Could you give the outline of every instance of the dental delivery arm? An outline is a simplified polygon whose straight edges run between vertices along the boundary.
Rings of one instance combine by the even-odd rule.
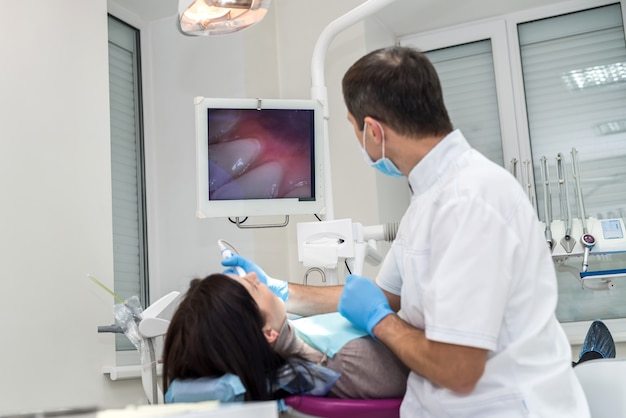
[[[383,343],[409,368],[434,383],[460,394],[466,394],[471,393],[484,371],[487,359],[487,350],[471,347],[437,342],[427,339],[423,330],[412,327],[396,315],[387,315],[372,329],[376,338]]]

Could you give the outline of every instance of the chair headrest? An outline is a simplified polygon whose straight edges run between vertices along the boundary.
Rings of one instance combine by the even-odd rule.
[[[176,379],[171,383],[165,396],[165,403],[197,402],[216,400],[224,403],[233,402],[240,402],[244,401],[245,389],[239,377],[233,374],[225,374],[218,378],[208,378],[208,377],[193,379]]]

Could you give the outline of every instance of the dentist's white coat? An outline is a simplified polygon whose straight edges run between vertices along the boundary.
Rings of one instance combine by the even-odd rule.
[[[452,132],[420,161],[408,176],[413,195],[410,205],[401,222],[397,236],[377,278],[377,282],[383,289],[401,296],[401,318],[417,328],[424,329],[428,340],[481,348],[489,351],[485,372],[470,395],[459,395],[435,385],[415,372],[410,374],[401,412],[402,418],[449,417],[548,417],[590,417],[586,398],[571,366],[571,350],[567,339],[555,316],[557,285],[555,270],[535,212],[521,186],[512,175],[471,148],[459,130]]]

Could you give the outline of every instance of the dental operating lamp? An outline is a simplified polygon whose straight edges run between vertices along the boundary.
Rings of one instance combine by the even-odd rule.
[[[180,31],[185,35],[194,36],[203,36],[227,34],[239,31],[256,24],[264,18],[272,0],[179,0],[178,21]]]

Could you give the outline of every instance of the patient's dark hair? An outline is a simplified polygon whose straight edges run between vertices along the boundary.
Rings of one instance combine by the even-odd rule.
[[[166,334],[163,353],[163,392],[167,392],[169,384],[175,379],[185,379],[205,377],[219,377],[226,373],[232,373],[239,377],[246,389],[246,400],[266,400],[273,399],[269,385],[275,378],[277,369],[286,363],[285,359],[274,351],[262,332],[265,321],[255,301],[243,285],[224,274],[213,274],[203,279],[195,279],[191,281],[189,289],[174,314]]]

